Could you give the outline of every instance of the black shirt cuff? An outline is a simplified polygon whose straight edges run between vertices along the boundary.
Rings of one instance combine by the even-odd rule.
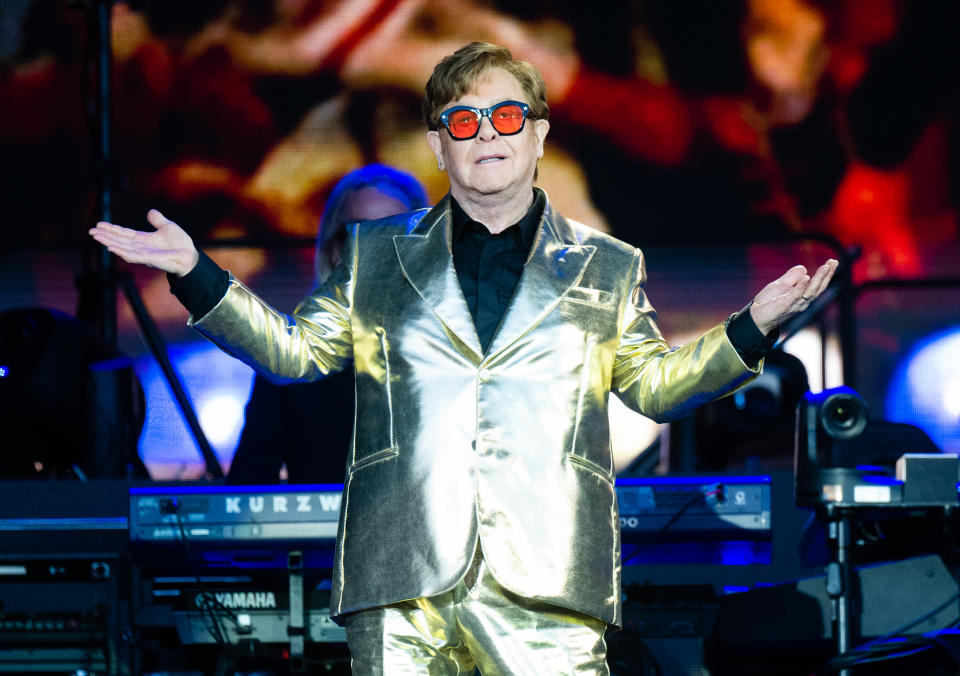
[[[198,262],[191,271],[182,277],[168,273],[167,276],[171,292],[190,313],[194,320],[202,318],[225,296],[229,285],[229,273],[221,268],[204,253],[200,250]]]
[[[750,305],[748,305],[729,319],[726,326],[727,335],[735,349],[743,360],[749,367],[754,368],[763,359],[776,343],[779,338],[780,332],[778,327],[766,336],[761,332],[749,313]]]

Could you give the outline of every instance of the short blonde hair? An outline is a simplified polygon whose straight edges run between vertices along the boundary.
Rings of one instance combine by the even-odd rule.
[[[493,68],[502,68],[514,76],[521,86],[530,108],[529,117],[533,119],[548,119],[549,115],[545,85],[541,75],[533,65],[525,61],[514,60],[510,51],[504,47],[482,42],[473,42],[459,49],[438,63],[426,85],[422,114],[430,130],[437,130],[440,125],[440,114],[448,103],[459,98],[469,91],[484,72]]]

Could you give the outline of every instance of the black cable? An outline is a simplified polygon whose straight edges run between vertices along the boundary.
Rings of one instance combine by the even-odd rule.
[[[664,525],[645,542],[638,543],[634,551],[628,556],[622,559],[621,565],[625,565],[638,556],[646,548],[651,546],[674,524],[692,507],[701,501],[705,501],[707,496],[717,494],[722,491],[722,486],[718,486],[715,490],[707,492],[698,491],[695,496],[674,513]]]
[[[201,613],[205,612],[212,626],[210,633],[218,645],[222,646],[228,643],[226,638],[209,602],[210,595],[204,591],[202,580],[193,560],[192,553],[187,536],[179,511],[179,504],[175,497],[172,501],[174,509],[173,514],[179,529],[189,565],[198,585]]]
[[[842,655],[836,656],[827,662],[826,667],[832,670],[902,658],[925,651],[939,645],[948,651],[956,662],[960,663],[956,653],[941,639],[924,635],[906,637],[894,644],[886,643],[917,625],[938,614],[960,598],[960,592],[954,594],[932,610],[893,631],[862,644]],[[918,644],[917,648],[904,652],[905,647]]]
[[[901,646],[898,646],[898,651],[891,654],[874,656],[872,657],[868,656],[857,659],[842,665],[838,665],[838,668],[857,666],[901,659],[925,652],[933,648],[933,643],[928,643],[919,647],[904,651]]]
[[[214,606],[219,605],[213,595],[204,590],[204,585],[194,561],[186,532],[181,518],[179,501],[172,497],[173,514],[179,529],[189,565],[198,586],[200,599],[202,599],[201,610],[205,610],[214,631],[209,632],[219,646],[231,645],[226,633],[214,611]],[[228,613],[236,623],[237,619],[232,613]]]
[[[199,576],[196,568],[194,564],[192,555],[179,513],[176,516],[178,524],[194,577],[197,579],[198,584],[202,587],[203,583]],[[239,627],[239,617],[230,609],[225,606],[213,596],[208,593],[205,598],[212,602],[214,608],[224,613],[235,625]]]
[[[927,636],[933,641],[940,645],[945,650],[946,650],[953,660],[956,666],[960,666],[960,654],[946,641],[939,636],[939,632],[933,632],[933,635]]]

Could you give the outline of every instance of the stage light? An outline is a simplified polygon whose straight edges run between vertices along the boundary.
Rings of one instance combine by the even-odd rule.
[[[209,392],[199,406],[198,414],[200,423],[211,444],[215,447],[225,447],[234,448],[238,442],[244,423],[244,411],[246,400],[233,391],[221,391]]]
[[[243,409],[252,389],[254,373],[250,367],[220,351],[217,347],[203,340],[170,347],[170,359],[181,378],[188,396],[195,406],[201,425],[221,463],[227,466],[238,442],[243,424]],[[199,450],[183,419],[157,363],[152,357],[147,356],[137,360],[136,366],[147,400],[146,419],[140,441],[140,454],[154,479],[190,478],[203,472],[204,466]]]
[[[844,485],[856,483],[862,476],[856,465],[873,460],[870,447],[854,443],[866,428],[869,417],[868,405],[852,388],[842,386],[817,393],[807,392],[797,409],[795,460],[796,499],[798,504],[808,506],[821,504],[825,501],[843,501]],[[839,442],[848,442],[846,448]]]
[[[804,365],[797,357],[779,350],[768,353],[763,373],[730,396],[702,406],[688,418],[671,424],[667,450],[670,459],[669,466],[675,471],[680,468],[698,471],[744,472],[755,473],[791,467],[794,456],[795,414],[797,405],[809,387]]]
[[[832,390],[821,402],[819,408],[820,424],[825,434],[833,439],[852,439],[861,433],[865,429],[869,414],[866,402],[850,388],[840,387]]]
[[[960,453],[960,358],[960,327],[953,327],[929,336],[919,341],[897,368],[891,379],[885,402],[886,417],[892,420],[914,424],[924,430],[944,452]]]
[[[797,410],[795,457],[796,500],[798,505],[818,507],[834,505],[932,503],[942,500],[936,481],[917,479],[904,489],[906,471],[900,471],[901,457],[922,458],[920,469],[927,468],[926,473],[936,475],[940,470],[929,470],[935,458],[947,460],[952,456],[939,456],[940,449],[920,427],[907,423],[871,419],[867,402],[850,387],[841,386],[816,394],[807,392]],[[956,469],[951,483],[948,478],[948,492],[955,497]]]

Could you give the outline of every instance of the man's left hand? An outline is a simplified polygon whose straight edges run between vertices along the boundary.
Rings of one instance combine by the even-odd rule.
[[[838,260],[829,259],[817,269],[812,278],[808,275],[807,270],[803,265],[798,265],[790,269],[781,277],[763,288],[755,298],[750,308],[750,314],[760,331],[766,335],[792,317],[806,310],[815,298],[819,296],[827,287],[838,265]]]

